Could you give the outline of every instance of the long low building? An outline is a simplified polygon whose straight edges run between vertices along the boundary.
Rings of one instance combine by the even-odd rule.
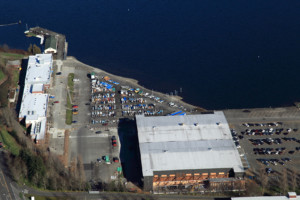
[[[181,187],[193,189],[198,188],[215,188],[219,185],[227,185],[228,190],[235,189],[233,186],[242,185],[244,188],[244,183],[242,179],[244,173],[244,169],[237,149],[233,142],[230,130],[226,119],[223,112],[216,112],[212,114],[189,115],[179,116],[166,116],[146,117],[143,115],[137,115],[136,118],[143,176],[144,178],[144,190],[149,191],[158,192],[164,190]],[[238,182],[242,184],[232,184]]]
[[[46,131],[47,117],[47,110],[49,95],[45,93],[46,89],[50,87],[51,82],[52,64],[52,54],[38,54],[34,56],[29,56],[29,59],[25,79],[23,95],[19,115],[19,121],[25,120],[26,127],[31,127],[31,135],[32,139],[38,142],[44,139]]]
[[[295,192],[288,192],[287,196],[263,196],[247,197],[232,197],[231,200],[300,200],[300,196]]]

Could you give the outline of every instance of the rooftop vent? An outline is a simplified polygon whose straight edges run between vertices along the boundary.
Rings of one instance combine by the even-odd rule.
[[[296,192],[288,192],[288,198],[291,199],[297,199],[297,195]]]

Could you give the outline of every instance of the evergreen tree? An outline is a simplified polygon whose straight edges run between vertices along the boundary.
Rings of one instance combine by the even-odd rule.
[[[40,54],[41,53],[41,49],[36,45],[34,43],[33,48],[33,54]]]
[[[31,54],[33,53],[33,48],[32,44],[30,44],[27,51]]]

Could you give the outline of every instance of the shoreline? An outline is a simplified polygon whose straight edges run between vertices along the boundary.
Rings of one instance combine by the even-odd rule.
[[[125,85],[130,85],[136,88],[139,88],[145,91],[151,91],[153,90],[151,90],[140,85],[138,80],[121,76],[115,75],[103,70],[86,64],[78,60],[76,57],[72,56],[67,56],[67,59],[62,62],[75,62],[87,68],[87,70],[89,73],[93,72],[98,73],[102,73],[114,80],[119,80],[117,81]],[[199,111],[208,111],[204,108],[200,108],[202,107],[197,106],[184,102],[182,97],[178,96],[173,96],[167,95],[161,92],[157,91],[153,91],[153,93],[155,95],[161,97],[163,97],[163,99],[170,100],[170,102],[172,102],[183,105],[183,106],[188,108],[191,109]]]

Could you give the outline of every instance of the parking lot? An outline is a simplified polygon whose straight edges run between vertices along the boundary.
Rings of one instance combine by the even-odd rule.
[[[49,150],[55,152],[60,155],[66,155],[68,165],[75,159],[81,159],[84,165],[85,173],[87,181],[100,182],[109,182],[118,178],[121,170],[121,163],[130,181],[137,182],[140,180],[140,173],[138,176],[130,170],[140,164],[135,154],[137,145],[132,146],[132,142],[136,136],[129,131],[135,123],[131,123],[131,128],[126,127],[126,123],[120,123],[120,120],[133,119],[135,114],[156,115],[166,115],[172,113],[189,114],[195,107],[189,106],[173,98],[146,89],[139,86],[132,80],[112,75],[98,69],[92,68],[72,59],[68,59],[62,62],[60,61],[54,61],[54,73],[53,86],[50,90],[51,97],[49,104],[49,125],[50,141]],[[74,85],[73,98],[71,101],[73,113],[72,124],[66,125],[67,94],[70,93],[68,86],[68,75],[74,72],[74,77],[73,81]],[[66,129],[69,133],[69,137],[64,138]],[[122,151],[122,158],[120,158],[120,151]],[[68,145],[65,150],[66,141]]]
[[[176,104],[153,94],[153,92],[146,89],[142,89],[133,85],[132,84],[120,81],[115,81],[116,79],[109,76],[105,73],[92,73],[90,78],[91,84],[90,88],[91,90],[90,115],[91,116],[90,125],[93,129],[101,128],[101,126],[110,127],[117,127],[120,117],[124,118],[134,118],[135,114],[156,115],[166,115],[171,113],[175,111],[182,110],[181,115],[185,114],[189,112],[191,108],[186,108],[182,105]]]
[[[290,107],[285,109],[281,108],[276,109],[272,108],[241,110],[230,110],[224,111],[231,129],[233,139],[240,153],[244,166],[254,172],[254,175],[258,176],[262,168],[264,168],[264,172],[269,176],[279,180],[284,167],[290,172],[294,170],[298,171],[297,166],[299,166],[300,156],[300,112],[295,108]]]

